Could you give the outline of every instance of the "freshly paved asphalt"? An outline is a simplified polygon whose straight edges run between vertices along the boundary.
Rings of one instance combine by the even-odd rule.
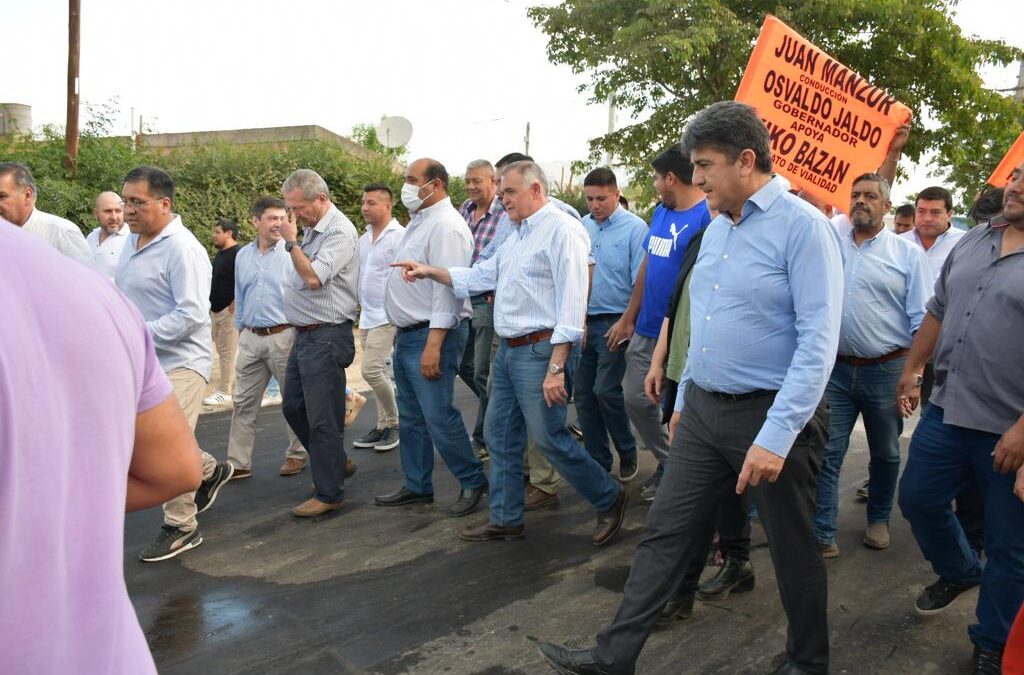
[[[434,505],[383,509],[373,505],[373,496],[401,485],[398,452],[354,451],[357,473],[347,484],[344,510],[313,521],[297,520],[288,511],[310,494],[309,472],[288,478],[276,475],[286,443],[280,407],[267,407],[260,415],[254,477],[225,486],[211,509],[199,517],[204,544],[172,561],[150,564],[138,562],[136,553],[156,535],[162,519],[159,508],[128,515],[125,540],[126,583],[160,672],[169,674],[230,673],[329,673],[513,675],[551,672],[539,657],[533,641],[543,638],[583,648],[614,614],[648,507],[635,497],[616,544],[599,550],[590,544],[595,513],[569,486],[562,487],[560,507],[529,514],[526,537],[520,541],[468,544],[456,539],[457,528],[486,518],[486,509],[461,520],[444,516],[458,488],[441,461],[436,462]],[[915,545],[906,522],[894,513],[892,548],[878,553],[862,547],[863,507],[853,494],[866,470],[867,451],[862,430],[855,433],[842,478],[840,557],[829,562],[832,673],[969,673],[971,647],[966,636],[978,593],[973,590],[943,614],[925,620],[914,613],[913,599],[934,578]],[[755,590],[715,604],[698,604],[693,618],[651,636],[638,664],[638,672],[662,674],[770,674],[781,660],[787,631],[763,531],[755,523],[753,560],[759,578]],[[225,458],[230,412],[203,415],[196,430],[201,446],[218,457]],[[361,436],[375,421],[372,399],[345,439]],[[459,383],[457,400],[468,422],[476,411],[471,394]],[[650,453],[642,452],[641,475],[630,487],[634,497],[654,467]]]

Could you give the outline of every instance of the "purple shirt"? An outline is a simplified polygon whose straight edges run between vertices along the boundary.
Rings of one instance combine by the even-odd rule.
[[[0,352],[0,633],[7,648],[0,649],[0,673],[155,673],[154,664],[125,587],[123,539],[127,476],[133,450],[136,415],[167,399],[172,389],[156,358],[152,341],[138,311],[106,278],[80,264],[72,262],[39,239],[10,225],[0,225],[0,302],[4,315]]]

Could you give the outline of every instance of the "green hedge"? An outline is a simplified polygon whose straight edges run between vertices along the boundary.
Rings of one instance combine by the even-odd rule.
[[[211,229],[219,218],[235,219],[242,227],[242,240],[249,241],[255,236],[248,215],[253,200],[264,195],[280,195],[281,182],[296,168],[310,168],[321,174],[329,185],[334,203],[362,230],[363,222],[360,213],[363,185],[372,182],[383,182],[391,186],[397,196],[403,181],[387,158],[369,159],[354,157],[331,143],[319,141],[299,141],[286,144],[236,145],[226,143],[180,148],[170,151],[142,147],[133,152],[128,139],[84,136],[81,140],[78,176],[72,180],[63,165],[64,142],[62,136],[48,130],[41,139],[0,139],[0,161],[16,161],[26,164],[32,170],[39,188],[38,205],[40,209],[62,216],[79,225],[86,234],[97,225],[91,213],[96,195],[105,190],[121,191],[123,177],[131,168],[143,164],[158,166],[169,172],[176,182],[177,191],[174,208],[183,221],[212,252]],[[451,183],[452,198],[457,207],[466,194],[460,178]],[[409,216],[399,202],[395,204],[395,215],[404,224]]]

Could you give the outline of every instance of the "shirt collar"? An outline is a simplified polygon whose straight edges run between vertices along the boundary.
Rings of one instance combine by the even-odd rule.
[[[329,209],[312,229],[319,233],[324,233],[334,218],[334,212],[338,210],[335,205],[332,203]]]
[[[530,229],[535,221],[540,217],[542,218],[544,214],[549,215],[557,210],[549,199],[540,209],[530,216],[524,219],[517,224],[513,221],[509,221],[520,230],[524,227]]]
[[[619,217],[624,210],[621,204],[618,204],[614,210],[605,221],[601,222],[597,221],[592,215],[590,216],[594,223],[600,227],[604,228],[614,224],[619,218]]]
[[[118,231],[112,234],[118,236],[126,236],[130,234],[130,229],[127,223],[123,221],[122,227]]]
[[[770,181],[748,198],[747,203],[752,204],[762,211],[767,211],[781,195],[788,192],[789,186],[788,181],[778,176],[773,175]],[[746,203],[743,209],[745,217],[748,214]]]
[[[429,207],[423,208],[416,211],[416,215],[421,215],[425,216],[437,210],[443,210],[443,208],[438,208],[446,206],[451,207],[451,200],[450,196],[448,196]]]
[[[132,242],[133,247],[136,253],[151,247],[155,244],[184,230],[184,226],[178,214],[172,214],[174,217],[162,230],[159,234],[150,241],[146,246],[141,249],[136,248],[139,237],[139,235],[134,236]]]

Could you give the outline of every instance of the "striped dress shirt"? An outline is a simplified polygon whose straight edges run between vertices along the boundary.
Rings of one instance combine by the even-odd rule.
[[[314,228],[305,227],[301,248],[310,261],[313,270],[322,285],[316,289],[310,289],[293,265],[285,284],[284,300],[285,314],[289,323],[300,326],[315,324],[337,324],[356,319],[357,313],[357,301],[356,296],[358,281],[357,231],[351,221],[333,205]]]
[[[471,268],[449,268],[456,297],[463,298],[486,291],[495,290],[494,327],[498,335],[504,338],[517,337],[548,329],[553,330],[552,344],[577,342],[583,337],[587,300],[590,247],[589,237],[580,223],[549,202],[518,225],[514,224],[505,246],[501,246],[492,258],[480,261]]]

